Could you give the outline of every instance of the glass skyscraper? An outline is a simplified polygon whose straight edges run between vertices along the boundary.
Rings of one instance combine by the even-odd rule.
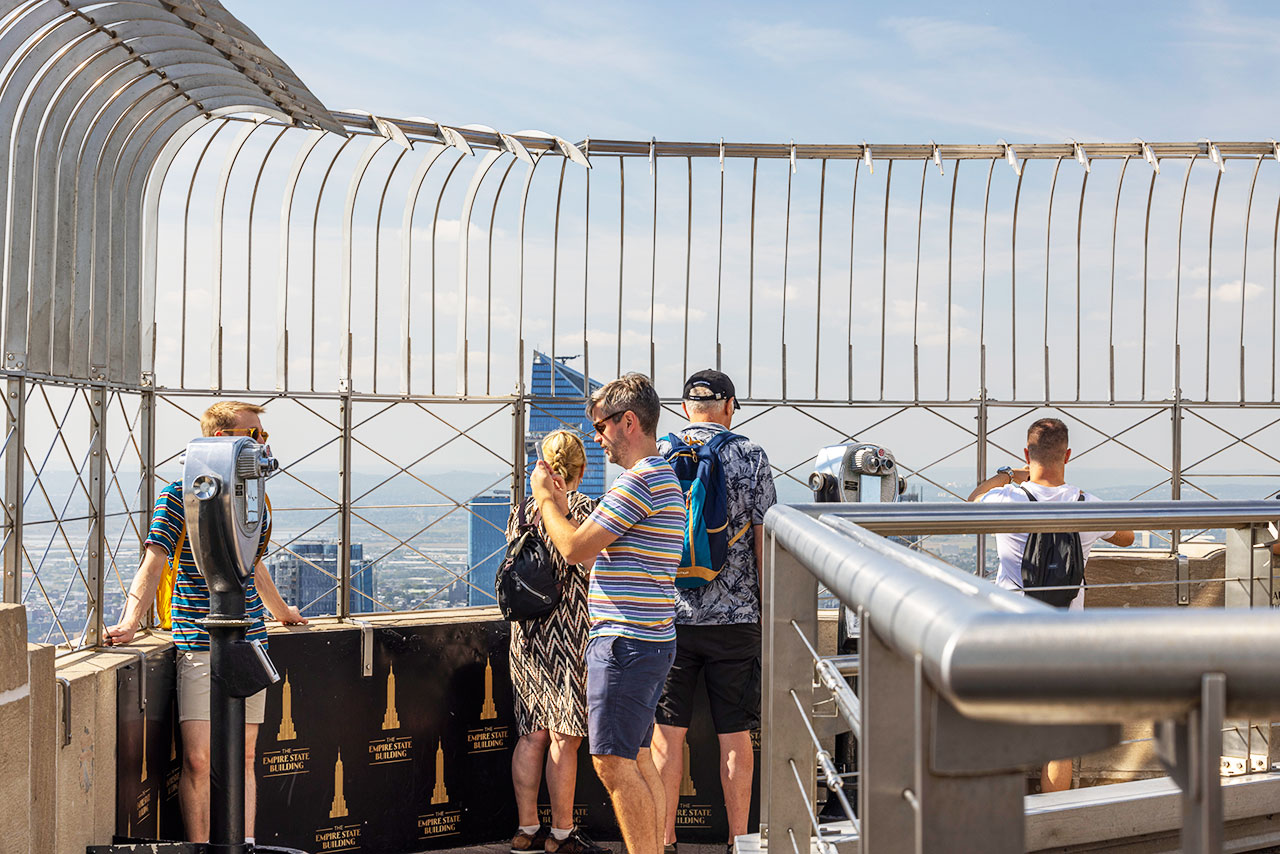
[[[527,477],[537,461],[538,447],[546,435],[560,429],[576,430],[586,445],[587,466],[579,491],[593,498],[600,498],[605,490],[605,460],[603,449],[592,440],[594,435],[590,420],[584,412],[586,398],[602,384],[589,379],[565,363],[578,357],[557,357],[554,361],[544,353],[534,351],[530,395],[526,411],[526,495],[529,489]],[[493,593],[496,573],[505,549],[505,529],[511,506],[510,492],[497,491],[474,498],[469,505],[469,561],[471,586],[467,593],[467,604],[477,606],[496,604]]]
[[[585,401],[600,383],[567,366],[566,362],[579,357],[557,357],[554,362],[545,354],[535,351],[532,368],[531,399],[527,408],[526,454],[527,472],[531,471],[537,459],[537,446],[548,433],[561,429],[576,430],[585,442],[587,462],[585,475],[579,490],[592,498],[601,498],[606,488],[604,450],[593,441],[594,431],[590,420],[584,413]]]
[[[337,593],[340,547],[336,542],[314,541],[304,541],[291,544],[288,549],[277,552],[269,561],[272,577],[285,603],[297,606],[304,617],[330,615],[337,613]],[[365,568],[362,544],[357,543],[350,546],[352,585],[350,597],[350,613],[359,613],[386,610],[375,601],[373,568]]]

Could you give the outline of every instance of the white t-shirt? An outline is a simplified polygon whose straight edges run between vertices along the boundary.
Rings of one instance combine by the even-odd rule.
[[[1030,500],[1023,491],[1022,486],[1033,494],[1037,502],[1069,502],[1078,501],[1082,490],[1069,484],[1053,487],[1036,484],[1029,481],[1021,485],[1010,484],[991,490],[980,500],[985,503],[1026,503]],[[1021,566],[1028,537],[1026,533],[996,534],[999,567],[996,580],[997,585],[1007,590],[1022,591]],[[1113,532],[1080,532],[1083,557],[1087,561],[1092,547],[1098,540],[1115,536]],[[1070,610],[1083,610],[1084,591],[1083,586],[1070,605]],[[1086,503],[1102,500],[1091,494],[1084,493]]]

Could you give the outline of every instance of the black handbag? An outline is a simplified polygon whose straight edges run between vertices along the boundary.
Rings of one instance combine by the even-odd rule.
[[[522,501],[519,506],[519,525],[514,538],[508,543],[504,557],[496,573],[495,590],[499,608],[504,618],[513,621],[531,620],[546,616],[554,610],[562,595],[562,583],[551,557],[548,547],[543,541],[536,526],[538,515],[532,524],[526,521],[525,505]]]

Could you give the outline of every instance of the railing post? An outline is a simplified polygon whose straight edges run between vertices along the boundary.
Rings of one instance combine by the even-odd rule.
[[[983,482],[988,476],[987,469],[988,417],[987,394],[985,384],[985,346],[982,358],[982,379],[977,414],[977,449],[975,486]],[[979,577],[985,577],[986,536],[978,533],[976,545],[976,561],[975,574]]]
[[[789,851],[788,830],[807,852],[816,785],[814,747],[804,726],[795,718],[798,713],[792,691],[806,710],[813,709],[813,661],[795,626],[817,645],[817,579],[795,557],[777,545],[770,532],[764,550],[762,664],[762,729],[761,834],[781,851]],[[804,789],[796,781],[797,771]]]
[[[1202,676],[1200,703],[1189,712],[1185,721],[1162,721],[1158,729],[1157,746],[1158,756],[1182,791],[1182,821],[1181,846],[1184,854],[1221,854],[1223,838],[1223,803],[1220,774],[1220,759],[1223,744],[1222,731],[1225,706],[1225,676],[1220,673],[1209,673]]]
[[[1226,554],[1224,603],[1226,607],[1269,607],[1271,603],[1271,556],[1268,550],[1260,546],[1269,539],[1265,526],[1251,525],[1246,527],[1226,529]]]
[[[138,517],[139,553],[141,555],[147,535],[156,496],[155,465],[156,396],[154,388],[147,387],[140,392],[139,435],[140,472]],[[155,624],[155,614],[153,608],[148,611],[148,619],[151,625]]]
[[[7,405],[4,492],[5,528],[2,583],[0,587],[0,601],[17,603],[22,601],[22,574],[23,502],[24,482],[26,381],[24,376],[10,376],[6,384]]]
[[[349,380],[343,379],[341,385],[339,423],[341,434],[339,438],[339,526],[338,572],[336,606],[337,616],[344,619],[350,616],[351,553],[351,495],[352,463],[352,399]]]
[[[81,646],[97,646],[102,635],[103,621],[102,607],[105,575],[105,552],[107,540],[105,535],[106,442],[107,398],[109,391],[105,386],[97,385],[88,388],[90,425],[90,452],[87,483],[89,499],[89,534],[87,542],[88,556],[85,576],[87,587],[87,620]]]
[[[859,812],[862,851],[917,851],[917,814],[913,802],[918,804],[916,756],[917,725],[915,673],[912,662],[899,656],[882,641],[867,613],[860,608],[859,615],[861,628],[859,690],[862,707],[862,728],[859,743]]]
[[[1181,500],[1182,472],[1182,445],[1183,423],[1182,398],[1179,379],[1175,378],[1174,398],[1171,410],[1172,431],[1171,486],[1171,500]],[[1177,555],[1179,551],[1181,530],[1175,529],[1171,531],[1170,547],[1171,554]],[[1179,374],[1180,357],[1175,362],[1175,374]]]

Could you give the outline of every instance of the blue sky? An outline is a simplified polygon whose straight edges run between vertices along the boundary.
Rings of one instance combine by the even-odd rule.
[[[359,108],[394,116],[424,116],[450,124],[484,123],[508,132],[536,128],[572,137],[827,142],[953,142],[1117,140],[1265,139],[1277,135],[1276,67],[1280,58],[1280,5],[1207,2],[970,4],[770,3],[469,3],[291,0],[251,3],[227,3],[333,109]]]

